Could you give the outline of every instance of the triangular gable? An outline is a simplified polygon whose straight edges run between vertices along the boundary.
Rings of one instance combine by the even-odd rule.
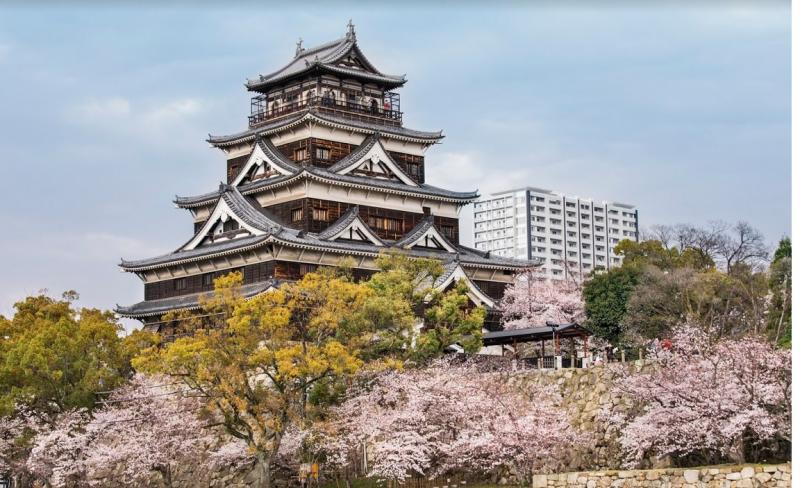
[[[437,290],[443,291],[461,279],[467,284],[468,288],[467,296],[477,305],[484,305],[490,308],[495,308],[495,302],[480,289],[466,274],[460,264],[455,266],[447,277],[443,280],[440,278],[436,287]]]
[[[381,74],[364,55],[362,51],[354,44],[350,49],[336,59],[334,64],[341,67],[369,72],[380,76]]]
[[[281,166],[272,160],[265,152],[257,141],[249,158],[232,183],[233,186],[238,186],[244,183],[261,179],[265,179],[293,174],[291,170]]]
[[[326,239],[331,241],[340,240],[360,241],[369,242],[377,246],[385,246],[384,242],[363,222],[360,217],[356,217],[354,220],[340,231]]]
[[[383,146],[378,137],[375,137],[371,146],[358,157],[344,165],[335,169],[335,172],[342,175],[349,174],[380,178],[392,180],[399,180],[408,185],[417,187],[419,185],[405,173],[390,156]]]
[[[454,253],[457,251],[449,242],[438,230],[434,225],[429,225],[427,229],[418,236],[409,242],[402,244],[403,248],[408,249],[417,248],[431,250],[441,250]]]
[[[201,229],[195,235],[191,240],[180,249],[184,251],[194,249],[207,241],[207,239],[217,241],[250,236],[264,235],[266,232],[247,223],[233,212],[224,198],[220,198],[214,210]],[[214,238],[215,235],[225,234],[226,223],[229,227],[236,227],[239,232],[231,232],[230,237]],[[228,222],[236,222],[236,225],[232,225]]]

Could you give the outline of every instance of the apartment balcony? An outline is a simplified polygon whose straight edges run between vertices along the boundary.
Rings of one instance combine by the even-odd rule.
[[[392,126],[402,126],[402,113],[399,109],[399,96],[395,93],[387,93],[382,103],[373,97],[369,102],[363,101],[358,97],[344,99],[331,96],[314,96],[296,97],[292,99],[268,100],[264,94],[251,99],[251,114],[249,118],[249,126],[253,128],[312,107],[317,108],[320,112],[368,123]]]

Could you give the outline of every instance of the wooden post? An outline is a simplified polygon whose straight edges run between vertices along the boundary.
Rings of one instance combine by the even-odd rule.
[[[583,346],[584,352],[584,357],[587,358],[588,358],[589,349],[588,340],[588,336],[586,335],[583,336],[584,342],[584,348]]]
[[[643,352],[642,348],[639,348],[638,351],[639,361],[643,360]]]
[[[626,360],[625,354],[625,350],[623,348],[621,351],[621,362],[623,362],[623,364]]]
[[[559,356],[561,355],[560,344],[560,334],[556,332],[555,337],[554,350],[554,354],[555,356]]]
[[[545,349],[544,340],[542,340],[540,341],[541,351],[541,357],[543,358],[545,355]]]

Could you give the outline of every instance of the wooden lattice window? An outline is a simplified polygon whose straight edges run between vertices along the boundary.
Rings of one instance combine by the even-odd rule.
[[[318,147],[316,149],[316,157],[317,159],[326,160],[330,159],[330,149],[326,148]]]
[[[369,225],[376,229],[394,232],[402,232],[403,222],[401,219],[390,218],[386,217],[381,217],[369,216]]]
[[[312,219],[315,221],[327,221],[328,219],[328,210],[326,209],[314,207],[313,209],[312,207]]]
[[[309,155],[308,150],[307,148],[299,148],[294,151],[294,160],[299,162],[308,159]]]
[[[291,210],[291,218],[292,222],[299,222],[303,220],[303,209],[301,208],[296,208]]]
[[[455,235],[455,227],[451,225],[442,225],[441,224],[440,229],[443,235],[449,239],[454,239]]]

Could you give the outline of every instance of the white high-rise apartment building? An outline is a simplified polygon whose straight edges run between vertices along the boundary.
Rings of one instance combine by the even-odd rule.
[[[621,265],[622,258],[614,253],[613,249],[622,239],[639,240],[638,210],[632,205],[615,202],[596,201],[568,196],[545,189],[528,187],[495,193],[474,203],[474,229],[475,247],[498,256],[538,260],[542,262],[542,268],[551,278],[562,279],[566,276],[581,277],[596,268],[607,268]]]

